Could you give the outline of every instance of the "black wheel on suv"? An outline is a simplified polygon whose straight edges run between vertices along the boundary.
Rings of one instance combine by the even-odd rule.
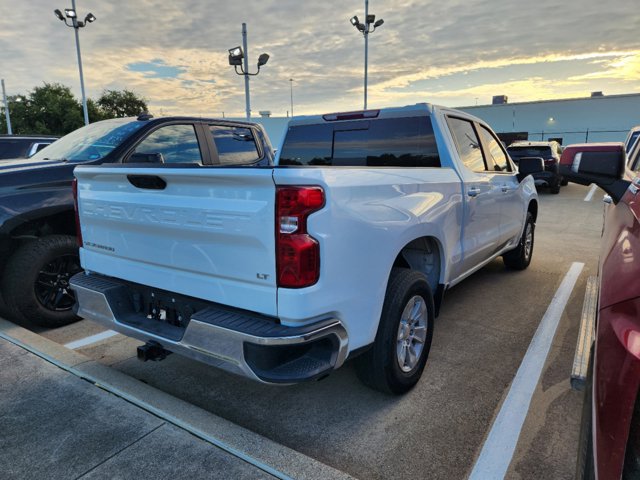
[[[379,326],[375,341],[370,349],[355,360],[356,372],[362,382],[379,391],[396,394],[402,394],[414,387],[422,375],[428,356],[432,339],[435,313],[433,298],[427,279],[422,273],[404,268],[394,268],[389,279]]]
[[[535,224],[531,212],[528,212],[527,215],[524,230],[520,241],[515,249],[508,252],[502,256],[504,264],[509,268],[519,270],[524,270],[529,266],[532,257],[534,242],[534,236]]]
[[[4,273],[2,286],[3,297],[11,314],[18,320],[27,321],[40,326],[53,328],[69,324],[79,319],[72,310],[76,298],[69,288],[69,279],[81,270],[76,241],[74,237],[65,235],[52,235],[37,239],[22,246],[9,258]]]
[[[559,177],[556,182],[552,185],[550,185],[550,192],[553,194],[558,194],[560,193],[561,185],[561,180]]]

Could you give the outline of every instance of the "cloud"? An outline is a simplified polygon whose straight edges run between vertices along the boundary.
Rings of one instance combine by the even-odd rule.
[[[244,82],[227,64],[227,49],[242,43],[241,22],[249,24],[249,58],[253,70],[259,54],[267,51],[272,57],[259,76],[250,78],[252,111],[269,110],[280,116],[290,109],[290,78],[294,78],[293,89],[296,114],[357,109],[362,107],[363,38],[347,21],[354,13],[363,18],[362,1],[326,0],[318,3],[293,0],[245,0],[239,3],[220,0],[185,0],[172,3],[160,0],[112,1],[80,0],[77,5],[81,17],[90,10],[98,20],[80,31],[86,85],[90,96],[98,96],[104,89],[129,88],[148,98],[152,112],[170,114],[244,115]],[[454,105],[488,102],[493,94],[508,94],[511,101],[588,95],[591,89],[614,93],[640,92],[640,39],[636,32],[640,14],[632,0],[616,0],[605,5],[598,0],[582,0],[578,9],[574,2],[507,0],[450,0],[446,2],[418,2],[414,0],[372,1],[371,10],[386,23],[370,37],[370,106],[380,106],[431,101]],[[11,12],[0,16],[0,64],[11,66],[3,71],[10,94],[25,92],[43,82],[62,82],[80,93],[73,35],[51,12],[55,6],[48,0],[11,3]]]

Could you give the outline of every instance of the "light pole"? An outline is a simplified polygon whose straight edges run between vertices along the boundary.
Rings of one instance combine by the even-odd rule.
[[[58,19],[64,22],[69,27],[74,28],[76,44],[81,89],[84,120],[85,125],[89,124],[88,114],[84,82],[79,37],[79,29],[84,27],[89,23],[95,22],[96,18],[92,13],[88,13],[83,21],[79,21],[77,17],[77,13],[75,5],[75,0],[72,0],[72,9],[65,9],[65,13],[64,16],[59,9],[54,10],[54,13]],[[71,24],[68,23],[67,19],[71,20]]]
[[[365,24],[361,23],[356,15],[350,19],[351,24],[359,31],[363,34],[365,41],[364,70],[364,109],[367,110],[368,70],[368,38],[369,34],[374,32],[376,28],[380,27],[384,23],[384,19],[375,20],[375,15],[369,13],[369,0],[365,0]]]
[[[290,78],[289,81],[290,81],[291,105],[291,117],[295,116],[294,115],[293,96],[293,82],[294,82],[293,78]]]
[[[4,105],[5,107],[5,112],[7,127],[7,133],[12,136],[12,129],[11,125],[9,107],[6,95],[4,78],[1,81],[2,92]]]
[[[247,32],[246,23],[242,23],[243,47],[240,46],[229,49],[229,64],[234,67],[236,74],[244,76],[245,82],[246,115],[249,120],[251,117],[249,77],[258,75],[260,72],[260,68],[266,64],[269,59],[269,55],[264,53],[259,56],[257,67],[258,69],[256,73],[249,73],[248,57]],[[240,66],[240,72],[238,69]]]

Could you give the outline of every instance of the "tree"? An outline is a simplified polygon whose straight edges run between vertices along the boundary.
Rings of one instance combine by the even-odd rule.
[[[111,118],[137,116],[142,112],[147,111],[148,107],[145,99],[139,97],[133,92],[125,89],[121,91],[113,90],[105,90],[96,102],[98,106],[106,118]]]
[[[46,83],[41,87],[36,87],[27,95],[17,95],[9,97],[8,100],[13,132],[17,134],[35,134],[64,135],[82,126],[83,122],[81,105],[74,97],[69,87],[56,83],[50,84]],[[6,131],[6,121],[3,108],[0,124],[0,130]]]
[[[83,126],[83,116],[81,104],[74,96],[69,87],[56,83],[45,83],[40,87],[36,87],[26,95],[15,95],[8,98],[9,109],[11,117],[12,129],[15,134],[35,134],[64,135]],[[90,123],[115,117],[136,116],[148,109],[146,100],[138,96],[132,91],[105,90],[97,100],[87,99],[87,106]],[[7,128],[3,107],[0,111],[0,132],[5,133]]]

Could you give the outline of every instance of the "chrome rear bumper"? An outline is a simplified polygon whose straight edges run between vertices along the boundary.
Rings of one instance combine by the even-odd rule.
[[[127,283],[108,277],[82,272],[73,277],[70,282],[71,287],[76,293],[78,315],[97,322],[122,334],[147,342],[151,341],[159,343],[165,349],[261,382],[283,384],[302,382],[322,377],[343,364],[348,354],[348,338],[346,330],[339,320],[331,318],[308,325],[292,327],[280,325],[275,319],[214,304],[193,313],[186,327],[175,334],[176,327],[162,325],[163,321],[150,318],[143,313],[136,313],[131,300],[131,289]]]

